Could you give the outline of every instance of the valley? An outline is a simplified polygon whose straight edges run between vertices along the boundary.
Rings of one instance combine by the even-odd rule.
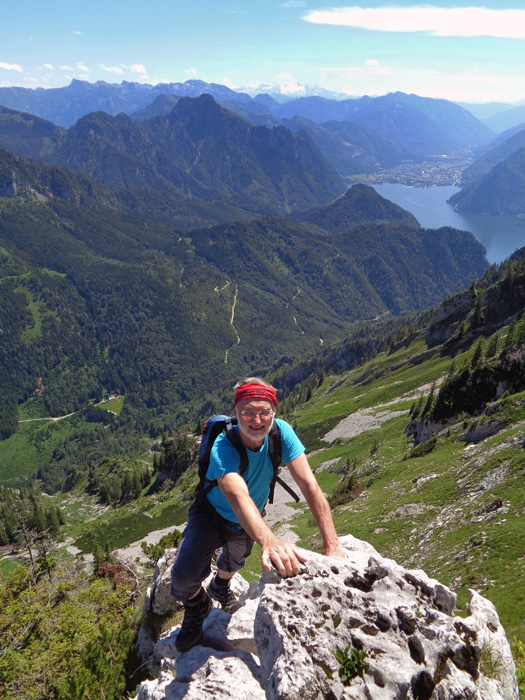
[[[373,185],[388,183],[396,183],[416,187],[453,186],[457,186],[461,180],[462,172],[472,163],[472,158],[468,158],[463,155],[458,157],[442,155],[444,156],[435,156],[431,159],[416,163],[412,162],[404,162],[387,169],[380,169],[372,173],[347,177],[347,183],[360,182]]]

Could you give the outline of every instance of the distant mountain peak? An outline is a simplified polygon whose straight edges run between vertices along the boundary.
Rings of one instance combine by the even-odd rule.
[[[260,84],[255,87],[248,87],[239,88],[239,91],[246,93],[252,97],[259,95],[268,95],[274,98],[283,97],[291,99],[296,99],[302,97],[307,97],[316,96],[334,100],[342,100],[351,98],[352,96],[346,93],[338,92],[325,89],[315,85],[310,85],[298,83],[292,83],[285,85],[276,85]]]
[[[419,222],[414,216],[402,208],[379,195],[373,187],[359,183],[354,185],[342,195],[326,205],[304,212],[299,212],[292,218],[297,221],[313,223],[332,233],[340,233],[364,222],[389,222],[402,223],[415,228],[420,228]]]

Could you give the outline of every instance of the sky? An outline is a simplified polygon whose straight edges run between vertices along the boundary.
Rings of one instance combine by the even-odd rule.
[[[379,95],[397,91],[463,102],[520,102],[525,100],[525,8],[524,0],[492,0],[484,2],[437,2],[421,4],[408,0],[360,2],[356,4],[319,0],[93,0],[84,3],[78,0],[4,0],[0,7],[0,87],[62,87],[75,79],[116,83],[127,81],[148,83],[179,82],[194,79],[224,84],[234,89],[280,86],[282,91],[299,96],[305,84],[352,96]]]

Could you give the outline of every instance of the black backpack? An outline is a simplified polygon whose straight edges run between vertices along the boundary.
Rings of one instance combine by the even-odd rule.
[[[220,433],[224,434],[238,451],[240,456],[239,473],[242,477],[248,466],[248,456],[246,448],[240,437],[236,427],[237,419],[224,415],[216,415],[209,418],[204,425],[201,443],[199,449],[199,482],[196,492],[196,501],[199,508],[204,507],[205,503],[209,503],[206,496],[217,484],[217,480],[207,481],[206,476],[209,465],[212,446]],[[270,458],[272,462],[274,473],[270,486],[270,490],[268,502],[273,504],[274,489],[277,481],[298,503],[299,497],[288,484],[277,475],[281,462],[281,435],[278,425],[274,422],[268,436],[269,443],[268,445]]]

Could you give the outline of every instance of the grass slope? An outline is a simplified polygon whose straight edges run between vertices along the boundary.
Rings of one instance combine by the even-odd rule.
[[[428,446],[429,452],[418,456],[405,432],[409,420],[408,412],[418,394],[426,396],[430,382],[445,376],[452,361],[437,352],[421,364],[412,363],[415,347],[411,345],[391,355],[383,354],[363,366],[337,376],[326,377],[309,402],[296,410],[293,419],[300,436],[317,448],[310,455],[310,462],[324,491],[331,495],[342,480],[340,470],[350,463],[355,470],[355,480],[365,488],[356,499],[333,508],[334,518],[339,534],[350,533],[369,542],[382,553],[411,568],[422,568],[457,592],[460,607],[468,600],[467,588],[474,588],[494,602],[508,633],[523,633],[523,617],[525,564],[521,544],[525,535],[524,503],[525,491],[525,452],[521,448],[525,435],[525,392],[502,399],[500,411],[513,418],[498,434],[474,445],[457,439],[465,432],[468,421],[461,420]],[[331,426],[365,408],[385,421],[377,428],[365,429],[354,437],[340,437],[329,443],[310,439],[328,419]],[[300,513],[292,525],[305,547],[315,545],[317,536],[310,514]],[[464,358],[460,355],[455,360],[460,364]]]

